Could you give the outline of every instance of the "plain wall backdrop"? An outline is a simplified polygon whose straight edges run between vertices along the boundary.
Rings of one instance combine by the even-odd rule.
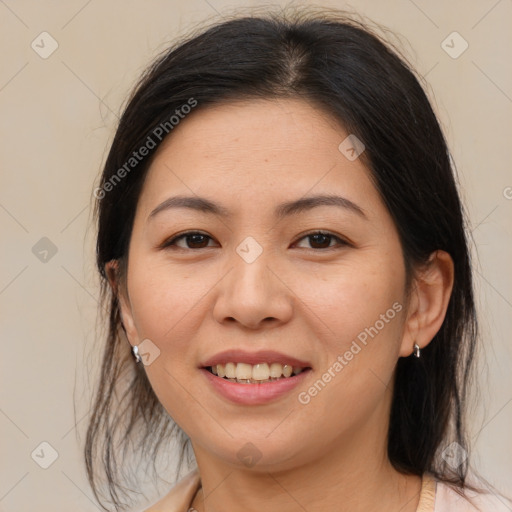
[[[91,223],[92,195],[122,107],[141,71],[170,43],[209,17],[219,20],[237,7],[272,5],[256,1],[192,0],[90,0],[54,1],[0,0],[0,39],[2,51],[0,74],[0,223],[1,227],[0,264],[1,365],[0,372],[0,511],[98,511],[85,476],[82,449],[91,386],[96,375],[85,370],[89,352],[95,347],[98,282],[94,264],[94,227]],[[510,494],[512,487],[512,352],[510,340],[512,325],[512,174],[510,169],[512,130],[512,0],[451,1],[399,0],[386,1],[356,0],[350,3],[339,0],[314,5],[354,10],[400,35],[405,53],[428,83],[427,91],[441,122],[459,172],[461,191],[471,222],[472,236],[475,242],[474,263],[477,296],[482,332],[480,403],[472,418],[473,464],[489,481]],[[149,500],[157,497],[145,484],[141,489]]]

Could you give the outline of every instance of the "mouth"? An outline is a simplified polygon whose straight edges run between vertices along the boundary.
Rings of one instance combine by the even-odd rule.
[[[302,360],[290,355],[272,350],[261,350],[254,352],[238,349],[230,349],[212,356],[203,361],[198,368],[204,376],[206,382],[216,395],[234,404],[248,406],[269,404],[278,400],[286,398],[296,388],[307,380],[313,369],[310,362]]]
[[[240,362],[228,362],[224,364],[217,364],[203,367],[203,369],[216,376],[230,382],[242,384],[263,384],[288,379],[292,379],[303,372],[310,371],[311,367],[307,366],[287,364],[282,364],[278,362],[263,362],[255,364],[251,364]]]
[[[236,362],[230,362],[220,363],[199,367],[200,371],[205,378],[205,382],[215,394],[232,403],[243,406],[258,406],[272,403],[290,396],[293,390],[305,383],[312,371],[311,366],[301,366],[271,362],[262,362],[253,364]]]

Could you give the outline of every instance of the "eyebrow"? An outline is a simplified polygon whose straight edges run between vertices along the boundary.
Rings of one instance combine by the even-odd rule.
[[[341,196],[333,195],[315,195],[279,204],[275,209],[274,216],[280,219],[308,211],[321,206],[333,206],[347,210],[354,213],[367,220],[368,219],[363,209],[355,203],[348,199]],[[153,209],[148,217],[148,221],[155,217],[159,213],[166,210],[177,208],[184,208],[226,218],[232,216],[229,210],[217,203],[205,198],[197,196],[174,196],[167,199]]]

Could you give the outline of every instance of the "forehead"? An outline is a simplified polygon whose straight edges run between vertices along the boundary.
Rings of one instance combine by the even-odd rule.
[[[198,150],[214,150],[221,146],[248,152],[261,154],[285,151],[300,154],[305,146],[315,147],[322,138],[325,145],[332,141],[328,135],[334,136],[335,142],[344,132],[342,125],[334,118],[305,100],[288,98],[284,99],[261,99],[232,101],[202,108],[200,105],[179,123],[159,149],[159,153],[178,146],[194,145]]]
[[[231,102],[196,110],[178,124],[158,149],[148,172],[141,200],[146,216],[155,204],[166,199],[170,193],[226,198],[239,208],[253,208],[254,213],[269,203],[315,194],[339,193],[351,200],[379,201],[368,171],[359,158],[349,160],[339,148],[349,135],[337,120],[323,111],[302,100],[292,99],[274,100],[256,100]]]

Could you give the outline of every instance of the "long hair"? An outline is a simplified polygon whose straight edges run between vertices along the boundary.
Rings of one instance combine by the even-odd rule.
[[[121,323],[118,300],[108,281],[104,264],[117,259],[121,278],[126,272],[126,258],[137,203],[152,156],[165,136],[172,137],[172,117],[187,111],[183,105],[193,106],[195,112],[206,106],[242,99],[302,98],[341,122],[348,132],[362,140],[367,148],[361,157],[399,232],[408,280],[436,249],[448,252],[454,261],[454,284],[445,319],[432,341],[422,350],[421,358],[400,358],[397,365],[388,436],[388,456],[394,467],[402,473],[418,475],[429,472],[460,490],[471,487],[466,480],[470,458],[456,465],[443,452],[452,442],[463,453],[470,453],[465,418],[478,332],[476,317],[466,215],[457,191],[457,178],[439,122],[416,75],[400,52],[363,22],[338,11],[306,12],[240,16],[214,24],[165,50],[146,70],[124,108],[96,192],[95,218],[97,223],[96,261],[101,280],[101,300],[108,317],[108,331],[85,444],[85,461],[89,481],[100,504],[100,481],[106,483],[109,500],[118,508],[122,506],[121,496],[129,496],[130,490],[123,487],[121,458],[128,451],[153,459],[168,439],[179,437],[182,448],[178,462],[178,472],[191,443],[165,410],[152,390],[142,365],[135,365]],[[149,136],[155,144],[149,155],[135,163],[130,160],[137,150],[147,144]]]

